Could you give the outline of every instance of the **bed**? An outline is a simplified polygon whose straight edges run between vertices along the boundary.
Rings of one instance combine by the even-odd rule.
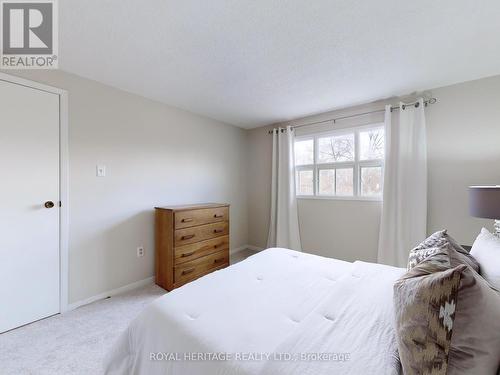
[[[233,266],[210,274],[171,292],[152,303],[129,326],[107,356],[104,364],[105,374],[219,375],[248,374],[290,375],[353,374],[401,374],[394,328],[393,297],[393,283],[405,273],[404,269],[357,261],[352,263],[274,247],[257,254]]]

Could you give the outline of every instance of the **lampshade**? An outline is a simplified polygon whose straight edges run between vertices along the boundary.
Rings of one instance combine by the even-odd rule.
[[[500,219],[500,184],[495,186],[469,186],[469,199],[470,215],[476,217],[494,219]]]

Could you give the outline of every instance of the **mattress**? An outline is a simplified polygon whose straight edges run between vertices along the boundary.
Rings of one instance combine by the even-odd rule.
[[[210,274],[169,293],[149,305],[131,324],[108,354],[104,364],[105,374],[219,375],[226,374],[313,375],[329,374],[400,374],[393,321],[392,290],[393,282],[404,273],[404,269],[363,262],[351,263],[275,247],[257,254],[233,266]]]

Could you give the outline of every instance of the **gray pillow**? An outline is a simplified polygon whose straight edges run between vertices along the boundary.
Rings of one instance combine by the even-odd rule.
[[[462,272],[461,282],[458,293],[457,308],[455,316],[454,332],[452,336],[449,357],[449,367],[448,374],[496,374],[500,366],[500,294],[490,286],[488,282],[472,269],[467,267]]]
[[[445,375],[462,374],[496,374],[500,364],[500,295],[479,274],[466,264],[452,265],[459,258],[452,245],[448,242],[414,267],[394,284],[394,301],[396,320],[396,333],[400,358],[405,374],[441,374]]]
[[[442,268],[441,272],[437,272],[427,269],[428,261],[423,261],[394,284],[394,299],[398,348],[400,359],[404,374],[423,374],[444,375],[448,373],[449,354],[453,329],[458,291],[460,285],[461,273],[465,265],[452,269]]]
[[[448,245],[455,251],[451,254],[450,261],[452,267],[455,267],[461,264],[466,264],[477,272],[479,272],[479,263],[461,246],[451,236],[447,234],[447,230],[440,230],[442,231],[435,232],[416,247],[410,251],[407,269],[409,270],[428,257],[436,253],[443,246]]]

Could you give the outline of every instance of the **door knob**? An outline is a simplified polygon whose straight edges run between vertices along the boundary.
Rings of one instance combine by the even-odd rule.
[[[45,208],[48,208],[49,209],[54,207],[54,202],[52,201],[46,201],[44,204]]]

